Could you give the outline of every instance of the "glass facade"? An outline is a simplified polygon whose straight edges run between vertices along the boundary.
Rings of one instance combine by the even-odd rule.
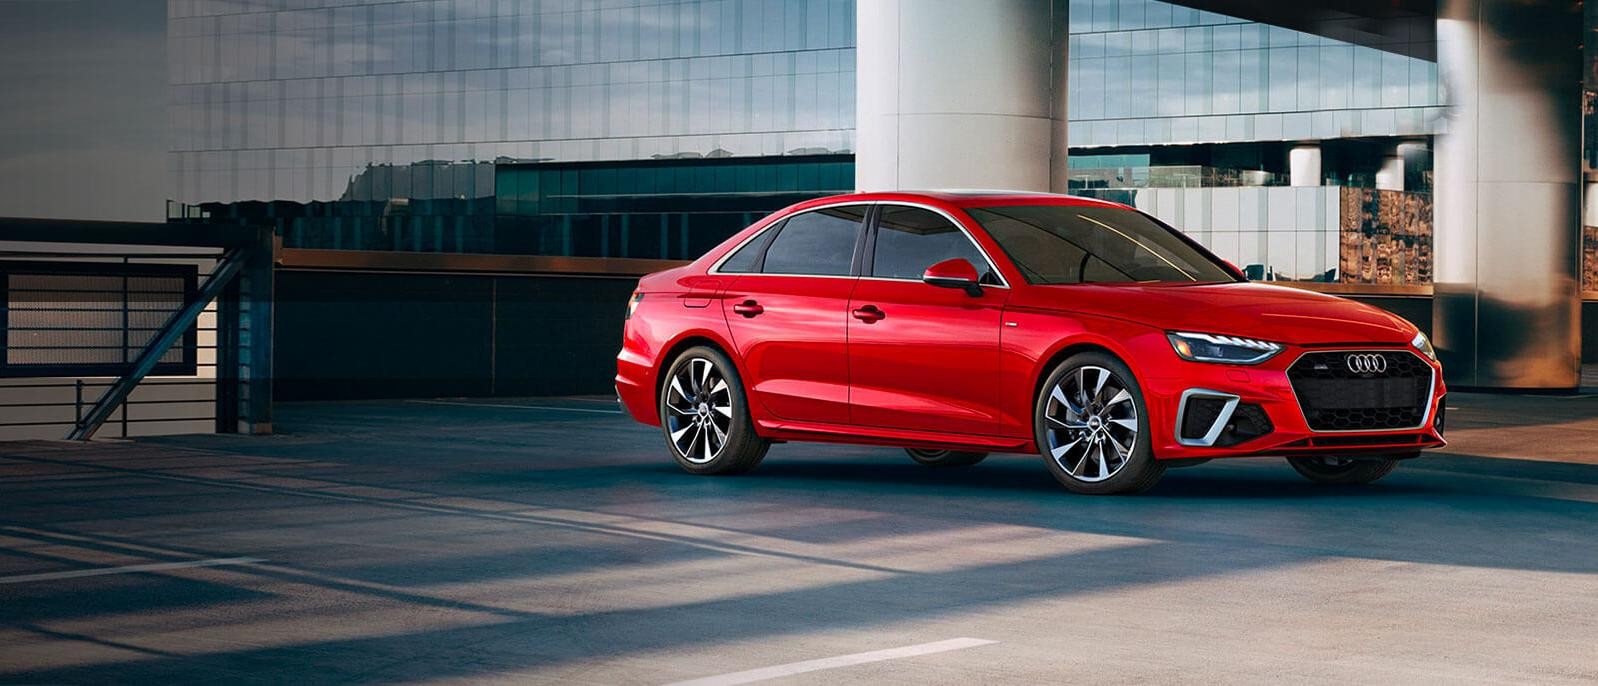
[[[328,202],[341,200],[356,178],[375,169],[399,169],[422,163],[473,164],[497,160],[574,161],[849,152],[852,148],[854,105],[854,3],[850,0],[416,0],[171,0],[168,20],[173,198],[179,205],[248,201]]]
[[[170,0],[169,19],[172,217],[274,224],[288,247],[690,259],[765,213],[796,201],[853,188],[855,0]],[[1152,0],[1071,0],[1070,129],[1073,189],[1134,204],[1178,226],[1259,278],[1370,283],[1429,282],[1429,196],[1381,202],[1381,193],[1351,201],[1334,188],[1288,189],[1287,150],[1298,142],[1322,140],[1325,183],[1368,188],[1399,140],[1424,141],[1435,129],[1441,101],[1435,62]],[[1426,217],[1425,230],[1385,222],[1401,206]],[[1406,162],[1410,191],[1421,189],[1425,166]]]
[[[767,157],[685,160],[497,165],[495,251],[508,253],[670,259],[693,259],[774,210],[802,200],[850,191],[854,188],[853,160],[848,155],[812,155],[776,158]]]
[[[1315,35],[1152,0],[1070,0],[1069,139],[1072,147],[1318,139],[1346,137],[1436,134],[1443,111],[1436,63]]]

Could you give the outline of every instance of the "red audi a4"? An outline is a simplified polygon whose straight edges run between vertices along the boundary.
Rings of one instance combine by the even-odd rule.
[[[663,428],[668,449],[683,469],[696,474],[738,474],[757,466],[773,442],[820,441],[904,447],[915,461],[934,467],[974,465],[991,452],[1037,453],[1066,489],[1096,495],[1149,489],[1167,469],[1225,457],[1280,456],[1311,481],[1335,484],[1371,483],[1423,449],[1442,445],[1444,386],[1434,350],[1415,325],[1377,308],[1306,290],[1249,283],[1238,270],[1161,221],[1125,205],[1060,195],[1004,192],[899,192],[844,195],[799,203],[761,220],[689,265],[645,276],[630,300],[615,384],[621,401],[635,420]]]

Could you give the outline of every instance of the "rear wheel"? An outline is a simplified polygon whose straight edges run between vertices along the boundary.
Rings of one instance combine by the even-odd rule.
[[[1050,473],[1070,491],[1088,494],[1118,494],[1142,492],[1153,486],[1162,476],[1166,467],[1154,459],[1149,439],[1149,423],[1145,401],[1132,373],[1121,361],[1105,353],[1092,352],[1075,355],[1062,362],[1045,380],[1035,407],[1035,438]]]
[[[987,457],[989,453],[915,448],[905,448],[906,453],[913,459],[920,464],[932,467],[959,467],[975,465]]]
[[[754,468],[765,456],[770,444],[755,433],[748,409],[746,395],[735,367],[725,355],[714,348],[700,346],[689,349],[674,360],[662,385],[659,407],[669,449],[679,466],[693,474],[714,475],[741,474]]]
[[[1398,460],[1387,458],[1354,458],[1338,456],[1308,456],[1287,458],[1293,469],[1308,480],[1316,483],[1338,485],[1352,485],[1367,484],[1383,478],[1396,468]]]

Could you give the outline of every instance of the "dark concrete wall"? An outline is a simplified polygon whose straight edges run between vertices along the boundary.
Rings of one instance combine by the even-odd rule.
[[[1598,301],[1587,301],[1582,303],[1581,322],[1582,350],[1582,360],[1584,364],[1598,364]]]
[[[282,270],[277,279],[276,398],[282,400],[455,397],[511,395],[611,394],[625,302],[637,280],[630,278],[405,274]]]
[[[516,396],[611,393],[615,354],[619,350],[624,304],[637,280],[629,278],[404,274],[282,270],[277,278],[276,398],[280,400]],[[1430,332],[1433,300],[1426,297],[1358,296],[1357,300],[1394,312]],[[1598,301],[1583,304],[1584,360],[1598,362]]]

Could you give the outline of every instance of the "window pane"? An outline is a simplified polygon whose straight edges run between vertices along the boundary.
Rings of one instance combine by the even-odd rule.
[[[965,259],[975,267],[985,282],[992,282],[988,263],[968,237],[947,219],[935,212],[921,208],[898,206],[884,206],[879,219],[871,274],[876,277],[919,279],[929,266],[953,258]]]
[[[986,229],[1031,283],[1052,284],[1098,282],[1227,282],[1235,280],[1213,257],[1183,241],[1176,233],[1139,212],[1109,207],[1048,205],[1044,206],[974,208],[967,211]]]
[[[719,271],[726,273],[744,273],[753,271],[759,252],[766,242],[770,231],[781,231],[780,223],[777,228],[772,228],[762,232],[753,238],[736,251],[721,264]]]
[[[846,275],[850,273],[853,251],[865,206],[840,207],[800,214],[788,219],[768,249],[763,268],[764,273],[827,275]]]

